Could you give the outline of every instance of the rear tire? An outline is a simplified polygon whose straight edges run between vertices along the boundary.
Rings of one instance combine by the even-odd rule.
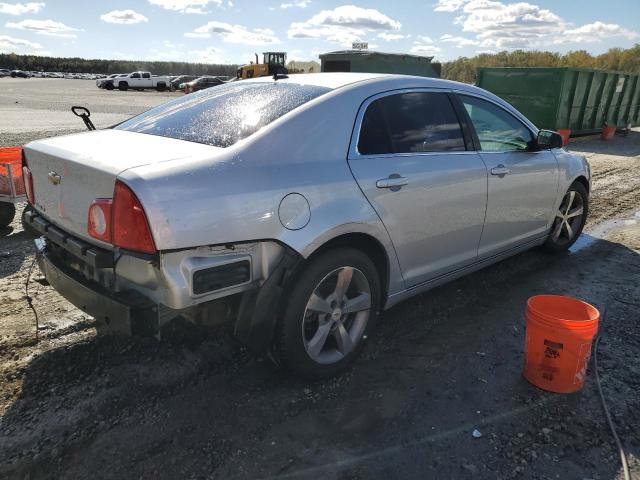
[[[113,84],[111,83],[107,83],[105,87],[108,90],[113,90],[114,88]]]
[[[163,83],[159,83],[157,86],[157,91],[162,92],[164,92],[166,89],[166,85]]]
[[[15,205],[11,203],[0,202],[0,228],[4,228],[8,226],[13,222],[15,215]]]
[[[283,314],[278,323],[275,342],[276,352],[286,368],[304,377],[316,379],[334,376],[347,368],[358,356],[364,346],[367,335],[375,323],[381,304],[382,289],[378,273],[372,261],[361,251],[349,248],[340,248],[328,251],[313,259],[298,276],[287,300]]]
[[[127,91],[129,87],[128,83],[126,82],[120,82],[118,87],[120,91]]]
[[[558,253],[567,250],[574,244],[581,234],[585,224],[588,213],[588,205],[589,199],[587,190],[581,182],[574,182],[565,194],[558,209],[555,213],[555,218],[551,230],[547,239],[543,245],[544,250],[553,253]]]

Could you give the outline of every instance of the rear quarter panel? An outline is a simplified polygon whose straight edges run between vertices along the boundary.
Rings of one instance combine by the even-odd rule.
[[[355,117],[360,104],[368,95],[367,90],[345,88],[321,97],[286,115],[247,139],[225,149],[216,149],[216,156],[137,167],[122,173],[121,178],[134,189],[147,212],[157,247],[161,250],[189,248],[204,245],[222,244],[271,239],[279,241],[307,257],[326,242],[344,233],[365,233],[377,239],[385,249],[389,258],[390,272],[389,294],[400,291],[404,286],[389,235],[377,215],[360,190],[352,175],[347,162],[347,154]],[[279,204],[289,193],[297,193],[305,197],[309,205],[310,217],[308,224],[296,231],[283,227],[279,215]]]

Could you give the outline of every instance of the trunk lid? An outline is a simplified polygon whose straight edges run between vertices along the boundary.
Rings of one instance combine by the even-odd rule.
[[[116,179],[119,174],[130,168],[184,158],[204,157],[213,155],[218,148],[201,144],[152,135],[116,130],[101,130],[92,132],[52,138],[29,143],[24,148],[25,157],[33,176],[36,210],[52,222],[67,232],[101,246],[110,248],[110,245],[90,237],[87,232],[87,218],[89,206],[95,198],[112,198]]]

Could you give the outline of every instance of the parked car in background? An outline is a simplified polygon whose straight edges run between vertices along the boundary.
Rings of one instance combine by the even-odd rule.
[[[96,86],[99,88],[107,88],[107,84],[109,84],[111,88],[109,89],[113,89],[113,79],[114,79],[119,76],[125,77],[127,75],[125,74],[112,74],[107,77],[99,78],[101,79],[96,80]]]
[[[113,83],[114,87],[124,91],[128,90],[129,88],[138,89],[153,88],[162,91],[170,87],[170,81],[168,76],[155,76],[150,74],[152,73],[145,71],[135,71],[123,77],[117,77],[113,79]]]
[[[192,81],[199,77],[198,76],[188,75],[178,75],[180,76],[172,77],[170,82],[171,88],[175,90],[178,89],[183,89],[180,86],[184,84]]]
[[[183,84],[182,88],[185,94],[192,93],[208,88],[219,85],[223,84],[225,82],[220,77],[214,76],[202,76],[192,81]]]
[[[308,377],[323,377],[341,372],[358,356],[380,312],[407,298],[537,245],[555,253],[568,249],[580,235],[587,216],[591,173],[586,158],[565,151],[558,133],[540,130],[508,103],[479,87],[438,79],[400,75],[345,73],[291,75],[275,80],[270,77],[232,82],[171,101],[105,130],[35,141],[24,147],[24,174],[31,209],[24,220],[44,236],[37,240],[39,266],[49,283],[69,300],[114,330],[157,334],[172,318],[232,322],[234,335],[256,351],[273,352],[289,369]]]
[[[7,69],[0,69],[0,77],[10,76],[11,75],[11,71]]]
[[[25,78],[29,78],[29,76],[28,72],[20,70],[13,70],[10,72],[10,76],[15,78],[16,77]]]

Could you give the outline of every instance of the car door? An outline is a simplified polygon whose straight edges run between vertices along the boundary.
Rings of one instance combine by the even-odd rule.
[[[490,256],[544,236],[550,226],[549,221],[558,190],[558,161],[550,150],[534,150],[535,136],[531,129],[513,114],[497,103],[479,96],[468,94],[458,94],[460,99],[469,118],[478,142],[480,153],[489,171],[488,182],[488,199],[485,223],[479,250],[479,257]]]
[[[151,74],[148,72],[143,72],[141,75],[140,86],[145,87],[153,87],[152,83]]]
[[[382,93],[367,100],[360,109],[349,152],[349,165],[358,184],[386,227],[394,245],[407,287],[413,286],[473,262],[476,258],[484,220],[487,190],[487,170],[479,154],[472,150],[471,138],[462,127],[447,92],[421,89]]]
[[[141,76],[139,72],[132,73],[129,79],[129,86],[132,88],[139,88],[141,83]]]

